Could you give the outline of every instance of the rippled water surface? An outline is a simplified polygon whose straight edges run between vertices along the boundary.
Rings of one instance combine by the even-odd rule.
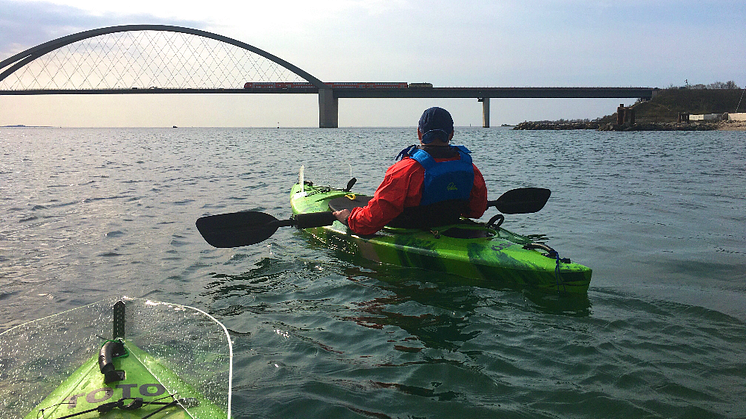
[[[545,208],[537,214],[508,216],[504,226],[516,232],[545,234],[561,255],[595,269],[587,299],[578,300],[520,290],[496,290],[463,285],[457,277],[385,266],[362,266],[342,259],[294,229],[284,228],[262,244],[236,249],[213,249],[202,240],[193,223],[202,215],[257,209],[284,219],[290,215],[289,192],[301,164],[313,182],[343,187],[351,175],[357,177],[356,192],[372,193],[398,151],[415,140],[413,129],[92,129],[4,128],[0,136],[0,329],[115,295],[131,295],[191,305],[206,310],[226,324],[235,340],[234,412],[236,417],[328,418],[573,417],[746,418],[746,135],[742,132],[663,133],[539,132],[467,128],[457,130],[456,142],[469,146],[495,200],[505,190],[526,186],[549,187],[553,195]]]

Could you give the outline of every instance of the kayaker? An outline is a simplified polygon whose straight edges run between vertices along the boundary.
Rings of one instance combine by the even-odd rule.
[[[419,121],[417,133],[420,145],[407,147],[397,156],[402,159],[389,167],[382,182],[366,206],[333,212],[336,218],[347,225],[355,233],[361,235],[371,235],[387,225],[396,227],[417,228],[429,228],[456,223],[461,216],[480,218],[487,208],[487,188],[482,174],[472,162],[466,147],[449,145],[455,133],[453,119],[447,110],[435,106],[424,111]]]

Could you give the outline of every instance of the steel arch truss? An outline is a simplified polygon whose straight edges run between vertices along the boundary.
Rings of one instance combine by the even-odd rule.
[[[319,88],[325,87],[323,82],[299,68],[265,51],[240,41],[202,30],[166,25],[124,25],[96,29],[65,36],[33,47],[0,62],[0,94],[98,93],[165,92],[183,92],[213,90],[242,89],[246,81],[267,82],[286,82],[305,81]]]

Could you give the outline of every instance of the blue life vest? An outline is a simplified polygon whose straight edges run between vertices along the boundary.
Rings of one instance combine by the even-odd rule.
[[[425,170],[423,190],[420,206],[423,206],[443,201],[453,200],[468,201],[474,181],[474,172],[469,150],[463,146],[452,146],[459,152],[460,160],[450,160],[437,163],[430,154],[420,148],[410,152],[410,157],[418,162]]]

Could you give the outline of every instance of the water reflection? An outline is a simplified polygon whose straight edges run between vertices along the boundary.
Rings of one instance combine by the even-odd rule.
[[[518,288],[498,286],[493,282],[476,280],[445,273],[436,273],[413,268],[402,268],[391,266],[376,265],[369,263],[371,270],[367,275],[387,284],[386,288],[400,295],[404,295],[423,304],[449,309],[459,309],[459,305],[463,305],[465,310],[472,310],[484,303],[479,300],[470,301],[466,296],[474,294],[474,288],[498,291],[508,293],[519,293],[528,301],[533,309],[549,314],[566,315],[576,317],[582,317],[590,315],[592,303],[586,294],[582,295],[563,293],[549,293],[529,288]],[[410,292],[413,287],[417,292]]]
[[[543,313],[579,317],[589,316],[591,304],[587,296],[576,296],[549,294],[528,290],[521,291],[499,289],[500,295],[483,288],[464,284],[464,279],[453,275],[437,274],[420,270],[391,267],[381,267],[377,270],[367,270],[357,267],[349,267],[344,270],[346,277],[353,281],[360,281],[364,278],[381,281],[381,289],[390,292],[386,295],[354,304],[358,313],[344,318],[365,327],[379,329],[389,326],[396,326],[411,335],[402,342],[395,342],[394,349],[406,352],[418,352],[425,348],[440,349],[456,351],[466,342],[479,336],[483,331],[471,322],[471,317],[479,317],[478,309],[503,304],[508,300],[513,305],[518,296],[525,298],[529,308]]]
[[[356,304],[359,314],[346,317],[345,320],[351,320],[362,326],[377,329],[382,329],[386,326],[395,326],[407,332],[411,336],[398,343],[393,342],[395,350],[406,352],[419,352],[424,348],[420,344],[427,348],[440,349],[455,351],[465,342],[478,336],[482,332],[478,331],[464,332],[469,324],[469,317],[475,313],[436,314],[432,313],[412,314],[406,314],[407,309],[406,305],[411,299],[405,296],[396,295],[392,297],[383,297]]]

